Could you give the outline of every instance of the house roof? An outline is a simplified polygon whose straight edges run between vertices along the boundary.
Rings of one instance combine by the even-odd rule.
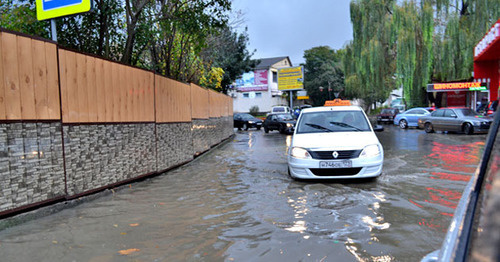
[[[290,65],[292,65],[290,60],[288,56],[283,56],[283,57],[265,58],[257,59],[259,62],[255,68],[256,69],[265,69],[269,68],[273,65],[287,58],[290,63]]]

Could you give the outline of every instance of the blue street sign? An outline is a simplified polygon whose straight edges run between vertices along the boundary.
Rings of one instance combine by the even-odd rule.
[[[90,11],[91,5],[91,0],[36,0],[37,14],[37,19],[42,20],[65,16],[80,13],[86,12]]]

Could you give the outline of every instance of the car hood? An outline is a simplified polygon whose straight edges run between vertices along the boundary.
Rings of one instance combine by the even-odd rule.
[[[370,131],[365,132],[340,132],[318,133],[294,134],[293,139],[292,146],[296,147],[300,147],[310,149],[318,149],[325,148],[351,150],[357,149],[361,149],[368,145],[373,144],[379,144],[378,139],[374,133]]]

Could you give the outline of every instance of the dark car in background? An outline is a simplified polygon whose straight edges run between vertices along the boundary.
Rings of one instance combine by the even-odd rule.
[[[256,118],[253,116],[249,114],[245,113],[236,113],[238,114],[234,114],[233,118],[234,122],[233,126],[236,128],[241,129],[247,130],[250,128],[255,128],[258,130],[260,130],[262,126],[263,122],[261,119]]]
[[[399,109],[395,108],[384,108],[386,109],[382,109],[380,113],[376,115],[377,120],[377,124],[384,123],[388,123],[392,124],[394,119],[396,116],[396,115],[400,113]]]
[[[442,245],[439,249],[429,254],[421,260],[422,262],[475,261],[500,261],[500,158],[500,131],[499,127],[500,121],[500,116],[497,115],[492,123],[486,142],[481,161],[466,187],[457,206],[453,217]]]
[[[287,114],[271,114],[267,116],[263,124],[263,127],[266,134],[270,131],[277,130],[281,133],[283,134],[285,133],[289,133],[287,134],[293,133],[296,121],[294,117],[290,114],[286,113]]]
[[[428,116],[419,117],[418,124],[419,128],[423,128],[427,133],[431,133],[435,131],[443,131],[462,132],[466,134],[481,133],[487,133],[492,122],[492,118],[483,116],[468,108],[440,108],[433,112]]]

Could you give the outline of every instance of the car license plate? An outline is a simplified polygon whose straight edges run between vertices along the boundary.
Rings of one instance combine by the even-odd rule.
[[[319,168],[348,168],[352,167],[352,161],[350,160],[345,160],[341,161],[320,161],[319,164]]]

